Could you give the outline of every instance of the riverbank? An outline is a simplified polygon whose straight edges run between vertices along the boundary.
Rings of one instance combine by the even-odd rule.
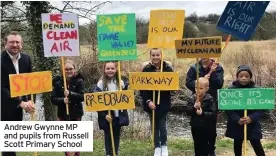
[[[127,139],[123,139],[121,140],[120,149],[120,156],[152,156],[153,154],[153,150],[151,142],[151,140],[145,140]],[[189,156],[193,155],[193,141],[190,139],[173,139],[173,141],[170,137],[168,143],[169,155],[172,156]],[[232,150],[233,150],[233,141],[229,139],[224,138],[222,139],[218,139],[216,144],[217,148],[216,152],[218,156],[233,156],[234,154]],[[104,141],[102,140],[97,139],[95,140],[94,141],[94,150],[92,153],[88,152],[81,153],[82,156],[100,156],[104,155]],[[263,145],[265,150],[266,156],[275,156],[276,154],[276,144],[275,140],[269,140],[265,139],[267,140],[262,140]],[[61,152],[38,152],[38,156],[60,156],[64,154]],[[254,152],[249,142],[248,147],[248,154],[249,156],[254,155]],[[30,152],[25,152],[23,153],[18,153],[18,156],[31,156],[34,154]]]

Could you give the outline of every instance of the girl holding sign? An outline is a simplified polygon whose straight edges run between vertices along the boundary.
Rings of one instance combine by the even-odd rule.
[[[111,111],[111,116],[109,116],[108,111],[99,111],[98,114],[98,120],[99,128],[104,131],[105,145],[106,155],[109,156],[113,156],[112,144],[111,139],[110,122],[112,123],[113,135],[115,146],[115,150],[116,156],[118,155],[119,145],[120,140],[121,128],[123,126],[127,126],[129,123],[129,119],[127,110],[113,110],[115,111]],[[104,74],[97,84],[96,91],[93,92],[111,91],[115,91],[119,90],[119,80],[118,73],[115,62],[106,62],[104,65]],[[121,87],[125,89],[127,88],[123,81],[120,82]]]
[[[153,100],[153,91],[143,90],[144,91],[140,91],[143,99],[144,109],[149,115],[151,123],[152,121],[152,110],[156,111],[155,112],[155,117],[154,134],[155,132],[154,139],[155,151],[154,156],[168,156],[167,141],[167,113],[169,112],[171,105],[171,95],[170,91],[160,91],[160,103],[161,104],[157,105],[158,95],[158,91],[155,91],[155,100]],[[154,48],[150,50],[150,55],[151,61],[143,68],[142,72],[159,72],[161,67],[161,49],[155,48]],[[173,72],[172,68],[167,62],[163,61],[163,72]]]
[[[242,145],[244,138],[244,124],[247,124],[247,139],[251,141],[250,142],[257,156],[265,156],[265,155],[260,139],[262,139],[260,120],[263,114],[263,112],[259,110],[248,110],[248,116],[244,117],[244,110],[231,110],[225,112],[228,116],[226,135],[228,137],[234,139],[234,150],[235,156],[241,156],[242,154]],[[231,86],[229,88],[233,89],[238,88],[256,88],[255,84],[252,80],[252,72],[249,66],[245,65],[242,65],[238,67],[237,74],[236,73],[237,80],[233,82]]]
[[[53,79],[53,90],[51,94],[51,103],[58,106],[58,110],[57,114],[58,118],[58,121],[81,121],[81,119],[83,115],[83,107],[82,103],[84,100],[84,78],[78,73],[76,71],[74,62],[71,60],[67,60],[65,63],[65,70],[67,85],[68,90],[64,90],[64,86],[63,79],[61,76],[57,76],[57,77]],[[70,112],[69,116],[67,115],[66,110],[66,102],[69,106],[69,112]],[[79,156],[81,152],[75,152],[75,156]],[[65,152],[65,156],[69,156],[70,154],[69,152]]]

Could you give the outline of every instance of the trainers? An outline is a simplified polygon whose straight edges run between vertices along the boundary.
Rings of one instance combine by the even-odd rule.
[[[168,156],[168,147],[166,146],[161,146],[161,150],[162,154],[161,156]]]
[[[161,149],[162,148],[159,147],[155,148],[154,156],[161,156]]]

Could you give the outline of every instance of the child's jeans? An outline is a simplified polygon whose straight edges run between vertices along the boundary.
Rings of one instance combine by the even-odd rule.
[[[156,118],[155,116],[155,121],[154,121],[155,123],[154,127],[155,131],[154,138],[155,148],[163,146],[166,146],[167,144],[167,115],[165,115],[159,118]],[[151,126],[152,128],[152,113],[149,113],[150,120]]]
[[[208,128],[204,127],[191,127],[192,136],[194,141],[194,148],[195,156],[208,156],[208,137],[210,133],[209,132],[210,130]]]
[[[250,142],[254,150],[256,155],[259,156],[265,156],[265,152],[264,151],[261,143],[260,140],[250,140]],[[243,140],[234,139],[234,148],[235,156],[242,156],[242,148]]]
[[[119,146],[120,140],[120,136],[121,126],[119,124],[119,118],[117,117],[113,117],[113,123],[114,121],[112,128],[113,126],[113,134],[115,149],[116,156],[118,155]],[[105,148],[106,154],[107,155],[113,156],[112,144],[111,139],[110,128],[109,125],[107,129],[104,129]]]

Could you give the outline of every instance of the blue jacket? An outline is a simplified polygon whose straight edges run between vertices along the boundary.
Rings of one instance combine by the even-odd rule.
[[[230,111],[225,111],[228,117],[226,135],[225,133],[226,137],[227,137],[235,139],[243,139],[244,137],[244,125],[239,125],[238,123],[239,119],[243,117],[244,115],[244,110],[232,110]],[[248,116],[251,118],[252,122],[253,123],[247,124],[247,138],[248,140],[257,139],[262,139],[262,135],[261,128],[260,119],[263,115],[265,113],[261,110],[248,110]],[[254,82],[250,82],[248,85],[244,86],[240,85],[238,81],[234,81],[230,87],[228,87],[232,89],[235,88],[256,88],[256,87]]]
[[[224,81],[224,71],[222,67],[223,66],[218,65],[217,69],[210,75],[209,86],[208,94],[210,94],[216,101],[217,97],[217,90],[222,88]],[[193,64],[189,69],[186,76],[186,87],[195,94],[195,90],[196,72],[196,64]],[[209,73],[210,69],[206,70],[202,67],[202,64],[200,60],[199,62],[199,77],[203,77],[207,74]],[[212,60],[213,62],[215,61],[213,60]]]

